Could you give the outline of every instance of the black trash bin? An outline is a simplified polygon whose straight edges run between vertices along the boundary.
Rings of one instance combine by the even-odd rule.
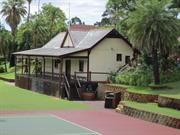
[[[112,109],[116,108],[121,100],[121,93],[119,92],[106,92],[105,95],[105,103],[104,107],[107,108],[112,108]]]

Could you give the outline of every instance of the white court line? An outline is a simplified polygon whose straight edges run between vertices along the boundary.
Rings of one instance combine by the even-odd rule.
[[[59,134],[51,134],[54,135],[99,135],[95,133],[66,133],[68,134],[64,133],[66,134],[61,133]]]
[[[21,115],[15,116],[11,116],[13,115],[7,116],[0,116],[0,120],[2,118],[34,118],[38,117],[36,118],[43,117],[47,117],[45,118],[50,117],[52,117],[66,122],[79,127],[82,128],[83,128],[93,133],[79,133],[75,134],[77,133],[73,134],[75,133],[70,134],[72,133],[66,134],[67,133],[63,134],[64,133],[58,134],[52,134],[55,135],[102,135],[102,134],[92,130],[88,128],[72,122],[64,119],[60,117],[55,115],[50,114],[48,115],[25,115],[19,116]]]
[[[60,120],[62,120],[73,125],[77,126],[81,128],[83,128],[93,133],[90,134],[89,132],[87,135],[95,134],[99,135],[103,135],[102,134],[92,130],[86,127],[80,125],[72,122],[64,119],[58,116],[50,114],[52,115],[49,115]],[[69,135],[71,134],[67,134],[65,135]],[[77,134],[80,135],[82,134]],[[83,135],[84,135],[84,134],[83,133]],[[86,134],[85,133],[85,135],[86,135]]]
[[[48,117],[50,115],[7,115],[5,116],[0,116],[0,118],[25,118],[23,117],[27,118],[38,117]]]

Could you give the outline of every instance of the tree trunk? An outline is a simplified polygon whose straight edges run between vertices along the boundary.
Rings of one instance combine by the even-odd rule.
[[[29,22],[30,16],[30,4],[32,3],[28,2],[28,11],[27,22]]]
[[[154,46],[152,51],[153,59],[153,68],[154,82],[156,84],[160,84],[160,79],[159,66],[158,56],[157,49],[156,50]]]
[[[4,54],[4,60],[5,72],[7,72],[7,64],[6,55],[4,51],[3,56]]]

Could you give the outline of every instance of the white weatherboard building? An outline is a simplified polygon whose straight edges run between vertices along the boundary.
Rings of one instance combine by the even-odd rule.
[[[47,82],[49,83],[48,92],[44,93],[59,96],[59,92],[63,85],[64,86],[69,87],[71,80],[76,80],[78,83],[80,79],[81,81],[102,82],[107,82],[108,80],[109,73],[117,71],[121,67],[128,63],[132,59],[133,55],[133,50],[130,43],[115,29],[99,29],[93,26],[81,25],[73,25],[70,29],[65,32],[61,32],[41,48],[24,51],[15,53],[16,59],[16,85],[24,88],[31,89],[42,89],[44,92],[45,86],[41,83]],[[39,81],[39,85],[34,84],[34,80]],[[55,86],[53,83],[57,84],[56,88],[53,88],[53,93],[51,87]]]

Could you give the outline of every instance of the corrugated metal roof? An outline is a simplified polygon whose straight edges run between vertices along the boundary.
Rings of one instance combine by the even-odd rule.
[[[73,30],[69,32],[73,42],[74,46],[74,48],[61,48],[61,46],[64,40],[66,33],[66,32],[59,33],[59,34],[49,41],[46,45],[41,48],[24,51],[15,53],[13,54],[18,55],[31,55],[36,56],[34,55],[41,56],[58,56],[67,55],[67,54],[79,52],[79,51],[88,49],[92,47],[105,37],[108,33],[109,33],[114,29],[91,29],[88,31],[83,31]]]
[[[24,51],[13,53],[16,55],[20,55],[35,56],[52,56],[56,57],[65,55],[69,54],[79,51],[83,50],[80,48],[60,48],[56,49],[52,48],[38,48],[36,49],[35,49]]]
[[[53,38],[45,45],[41,48],[60,48],[66,34],[66,32],[62,32],[58,34]]]
[[[76,47],[80,48],[84,48],[88,49],[95,45],[95,44],[103,38],[114,29],[95,29],[90,31],[87,33],[87,34]]]

